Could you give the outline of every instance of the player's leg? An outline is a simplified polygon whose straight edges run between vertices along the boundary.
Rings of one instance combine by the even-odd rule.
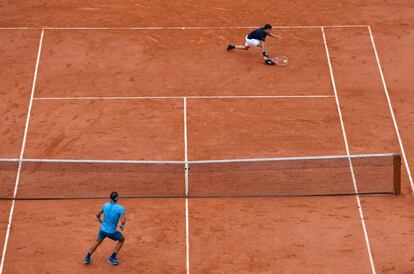
[[[85,256],[83,262],[84,260],[84,264],[89,264],[91,261],[91,257],[92,255],[98,247],[103,241],[105,237],[101,231],[100,231],[96,240],[92,245],[88,252]]]
[[[269,58],[268,53],[268,49],[266,43],[263,41],[261,41],[259,45],[256,47],[261,47],[262,49],[262,53],[264,60],[265,64],[270,65],[275,65],[275,62]]]
[[[236,44],[235,49],[246,50],[247,50],[251,47],[250,46],[246,45],[237,45]]]
[[[259,45],[256,46],[262,48],[262,53],[263,57],[265,60],[269,59],[268,54],[268,49],[266,44],[264,43],[266,42],[261,41]]]
[[[113,251],[112,255],[108,258],[107,262],[112,263],[110,264],[118,265],[119,263],[118,259],[116,257],[118,253],[122,247],[125,241],[125,238],[121,232],[118,231],[114,233],[112,237],[109,237],[112,239],[116,241],[118,241]]]
[[[117,243],[114,249],[114,253],[118,253],[121,249],[125,241],[125,237],[123,235],[122,237]]]
[[[93,254],[98,247],[103,241],[103,239],[98,239],[100,238],[96,239],[96,241],[91,247],[89,251],[89,253]]]
[[[237,49],[242,50],[247,50],[251,47],[246,45],[241,45],[229,44],[227,48],[227,50]]]
[[[260,41],[255,39],[249,39],[246,35],[245,39],[245,43],[244,45],[240,45],[230,44],[228,45],[227,50],[237,49],[242,50],[247,50],[252,46],[258,46],[260,43]]]

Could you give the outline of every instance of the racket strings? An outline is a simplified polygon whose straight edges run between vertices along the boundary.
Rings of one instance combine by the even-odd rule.
[[[282,66],[287,66],[288,64],[288,58],[285,56],[278,56],[273,59],[273,60],[277,65]]]

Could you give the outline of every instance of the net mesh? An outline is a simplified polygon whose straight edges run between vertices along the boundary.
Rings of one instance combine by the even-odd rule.
[[[394,181],[396,174],[395,161],[394,157],[355,157],[350,160],[346,158],[327,158],[271,160],[242,162],[202,163],[190,165],[189,182],[189,191],[191,195],[200,197],[207,196],[278,196],[323,195],[335,195],[379,193],[395,193],[395,186]]]
[[[184,176],[182,164],[156,163],[143,163],[95,162],[31,162],[22,162],[17,194],[15,198],[13,192],[15,184],[15,178],[17,173],[18,163],[12,164],[1,162],[2,171],[6,176],[1,177],[5,179],[1,187],[1,198],[32,199],[107,198],[110,192],[115,191],[122,193],[124,197],[163,197],[167,196],[174,197],[179,197],[185,194]],[[14,179],[12,174],[14,170]]]
[[[382,155],[359,155],[349,158],[345,156],[240,160],[224,161],[154,162],[136,161],[110,161],[18,160],[6,159],[0,160],[0,199],[69,199],[106,198],[110,192],[117,191],[124,197],[214,197],[237,196],[278,196],[333,195],[381,193],[399,193],[401,159],[398,154],[386,154]]]

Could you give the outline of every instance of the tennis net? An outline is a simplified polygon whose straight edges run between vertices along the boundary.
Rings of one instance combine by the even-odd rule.
[[[401,159],[398,154],[372,154],[370,155],[299,157],[233,160],[203,161],[133,161],[87,160],[5,159],[0,159],[0,199],[79,199],[106,198],[111,191],[118,191],[122,197],[226,197],[249,196],[285,196],[375,194],[400,194],[400,179]]]

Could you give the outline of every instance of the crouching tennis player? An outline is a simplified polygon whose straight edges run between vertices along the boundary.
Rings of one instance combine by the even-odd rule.
[[[242,50],[247,50],[252,46],[256,47],[260,47],[262,48],[262,52],[265,63],[266,64],[270,65],[274,65],[275,63],[274,61],[269,58],[268,54],[267,45],[265,42],[266,37],[269,35],[269,36],[277,39],[281,39],[283,37],[280,35],[276,35],[272,33],[271,32],[272,26],[269,24],[267,24],[260,28],[254,30],[248,34],[245,38],[245,44],[243,45],[239,45],[229,44],[227,48],[227,50],[237,49]]]
[[[119,197],[118,192],[112,192],[110,195],[110,202],[104,204],[102,208],[96,216],[97,220],[101,225],[96,242],[94,242],[89,251],[84,258],[84,264],[89,264],[91,261],[91,257],[94,252],[97,248],[103,241],[105,238],[109,238],[115,241],[118,241],[111,256],[107,260],[107,262],[117,266],[119,263],[118,259],[116,258],[117,254],[120,250],[125,242],[125,238],[121,232],[117,230],[119,219],[121,220],[119,227],[123,231],[125,223],[126,223],[125,210],[122,206],[117,204]],[[101,218],[101,214],[105,214],[103,220]]]

